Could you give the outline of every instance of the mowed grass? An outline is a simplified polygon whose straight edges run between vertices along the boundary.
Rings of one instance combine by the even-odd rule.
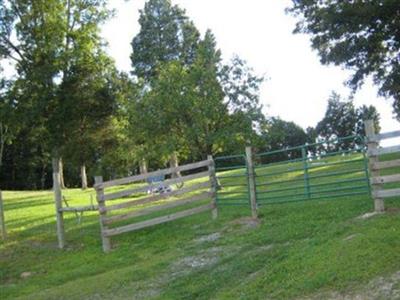
[[[331,291],[348,292],[365,288],[367,283],[380,276],[386,277],[400,270],[400,198],[386,199],[387,213],[364,219],[358,217],[373,210],[373,203],[369,195],[353,195],[347,197],[259,206],[259,222],[250,221],[250,209],[248,205],[240,206],[220,206],[218,219],[214,222],[208,212],[112,238],[114,249],[109,255],[102,252],[98,216],[96,212],[85,213],[81,224],[77,224],[76,216],[72,213],[66,214],[66,229],[67,247],[63,250],[57,249],[55,226],[55,210],[51,191],[7,192],[2,193],[5,201],[6,223],[10,238],[0,242],[0,299],[224,299],[288,299],[308,297]],[[76,189],[63,191],[71,205],[89,205],[93,189],[83,192]],[[245,187],[224,187],[221,192],[245,192]],[[288,180],[290,176],[303,176],[295,173],[276,175],[273,180]],[[280,167],[271,167],[258,170],[265,173],[278,172]],[[323,167],[325,172],[338,172],[338,165]],[[240,177],[225,179],[235,183],[247,183]],[[341,174],[335,180],[348,178],[349,174]],[[239,174],[242,170],[224,172],[224,174]],[[396,169],[383,172],[389,175],[400,171]],[[382,159],[399,158],[392,155]],[[26,278],[20,276],[25,272],[29,272]],[[345,159],[359,159],[349,155]],[[399,187],[393,183],[388,188]],[[326,178],[321,178],[320,182],[325,182]]]

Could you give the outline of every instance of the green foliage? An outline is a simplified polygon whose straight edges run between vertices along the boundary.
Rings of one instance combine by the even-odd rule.
[[[317,125],[315,129],[319,139],[328,141],[332,139],[356,135],[365,136],[364,127],[364,121],[367,119],[373,119],[375,124],[376,132],[379,132],[379,115],[374,106],[363,106],[359,108],[355,108],[352,101],[344,101],[337,93],[333,92],[328,100],[328,105],[324,117]],[[327,144],[324,150],[331,151],[335,151],[348,148],[352,145],[355,146],[353,141],[349,140],[347,141],[343,141],[337,144]]]
[[[269,151],[288,148],[297,146],[305,144],[307,141],[307,136],[303,129],[299,126],[293,122],[287,122],[283,120],[278,117],[272,117],[265,126],[262,131],[262,135],[264,139],[266,147],[264,150]]]
[[[256,139],[257,135],[254,129],[263,118],[259,101],[259,87],[263,78],[254,75],[252,70],[240,59],[236,56],[229,65],[222,65],[220,52],[217,47],[213,34],[208,30],[202,39],[193,24],[186,16],[184,11],[173,5],[167,0],[150,0],[146,4],[139,21],[142,29],[132,42],[133,52],[131,57],[134,75],[143,83],[143,93],[139,100],[132,103],[130,113],[131,135],[136,142],[138,158],[145,157],[161,164],[165,163],[171,153],[177,152],[183,160],[196,160],[210,154],[232,152]]]
[[[191,21],[187,17],[184,10],[175,5],[171,4],[170,0],[150,0],[146,2],[144,9],[140,11],[139,23],[141,27],[140,32],[133,38],[132,43],[133,52],[131,56],[133,70],[133,74],[141,78],[145,78],[147,81],[152,79],[156,75],[156,71],[160,64],[164,64],[171,61],[179,61],[185,65],[188,65],[194,62],[198,42],[200,34]]]
[[[302,0],[292,0],[293,6],[288,10],[300,19],[294,31],[311,34],[312,47],[318,51],[322,63],[329,64],[341,65],[353,71],[353,74],[347,84],[355,90],[361,86],[365,78],[370,75],[373,77],[374,83],[378,85],[380,95],[394,98],[394,111],[400,121],[400,88],[399,83],[400,65],[399,61],[400,41],[398,37],[400,32],[400,22],[398,16],[400,9],[400,2],[391,0],[345,1],[332,0],[326,1]]]

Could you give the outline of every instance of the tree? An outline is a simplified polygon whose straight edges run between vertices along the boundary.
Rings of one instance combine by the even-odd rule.
[[[158,158],[160,162],[167,161],[171,153],[178,153],[183,159],[198,159],[206,155],[230,151],[253,141],[257,135],[255,131],[256,123],[263,119],[259,102],[259,87],[264,78],[256,76],[243,60],[236,57],[227,65],[221,64],[221,54],[217,47],[213,34],[208,30],[202,39],[191,21],[185,16],[185,12],[176,6],[172,6],[169,0],[149,0],[141,13],[140,20],[141,30],[132,42],[133,52],[131,56],[133,73],[143,84],[143,93],[138,102],[132,104],[130,121],[139,147],[137,152],[148,158]]]
[[[306,33],[311,35],[312,47],[318,51],[322,63],[340,65],[354,71],[347,84],[355,91],[362,85],[366,77],[371,75],[374,81],[379,87],[379,94],[386,97],[393,97],[394,101],[393,107],[398,120],[400,120],[400,18],[400,1],[373,0],[361,1],[341,1],[335,0],[321,1],[307,0],[309,1],[292,0],[294,5],[288,10],[300,19],[296,26],[295,33]]]
[[[380,121],[380,116],[375,107],[371,105],[370,106],[362,105],[362,106],[356,109],[357,120],[356,127],[356,134],[361,135],[359,136],[364,136],[366,135],[365,130],[365,126],[364,121],[369,120],[373,120],[374,122],[374,128],[376,133],[379,133],[381,129],[379,121]]]
[[[345,101],[337,93],[333,92],[332,93],[328,100],[328,105],[323,119],[317,124],[316,129],[319,141],[327,141],[326,145],[323,147],[325,151],[331,151],[346,150],[361,144],[364,142],[357,138],[355,139],[347,137],[358,135],[365,136],[363,122],[367,119],[372,118],[375,122],[376,130],[379,131],[379,115],[374,106],[363,106],[359,108],[355,108],[352,101]],[[340,141],[336,141],[339,137]]]
[[[92,96],[103,88],[94,80],[101,78],[106,72],[103,61],[108,60],[102,50],[103,42],[100,37],[99,25],[110,17],[111,12],[106,8],[107,0],[41,0],[28,2],[23,0],[11,1],[2,0],[0,4],[0,58],[14,60],[18,76],[16,93],[19,101],[19,111],[24,111],[23,118],[25,126],[30,125],[44,129],[40,136],[46,141],[45,147],[50,148],[53,157],[60,158],[67,142],[78,136],[73,134],[73,129],[65,126],[79,123],[81,131],[80,140],[87,135],[81,133],[87,128],[81,122],[85,117],[88,105],[94,101]],[[76,113],[62,109],[66,106],[74,108]],[[86,145],[91,143],[87,141]]]
[[[273,117],[268,120],[266,124],[263,128],[261,134],[264,144],[261,151],[268,152],[278,150],[283,150],[287,149],[287,152],[281,152],[276,154],[270,155],[266,158],[264,162],[269,162],[287,159],[293,159],[301,157],[302,154],[301,149],[290,150],[290,148],[303,145],[307,142],[307,136],[304,130],[299,126],[293,122],[288,122],[283,120],[278,117]]]
[[[148,81],[156,75],[157,67],[167,62],[178,61],[186,65],[191,64],[194,60],[198,41],[200,34],[191,21],[186,17],[185,12],[177,6],[171,4],[170,0],[149,0],[145,5],[144,9],[140,11],[139,23],[141,27],[140,32],[132,39],[132,46],[133,52],[131,56],[133,70],[133,74]]]

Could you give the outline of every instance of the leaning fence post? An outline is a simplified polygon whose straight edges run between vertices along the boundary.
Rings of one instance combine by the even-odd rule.
[[[5,221],[3,205],[2,191],[0,189],[0,224],[2,239],[6,240],[5,239],[7,238],[7,234],[6,230]]]
[[[104,188],[100,185],[103,181],[103,180],[102,176],[96,176],[95,179],[95,186],[97,198],[99,214],[100,214],[100,224],[101,234],[103,249],[104,252],[109,252],[111,249],[111,242],[109,237],[105,236],[105,232],[108,228],[104,221],[107,212],[106,211],[104,196]]]
[[[61,249],[63,249],[65,245],[65,238],[64,223],[62,207],[62,197],[61,182],[59,165],[59,158],[53,158],[52,162],[53,172],[53,189],[55,202],[56,214],[57,229],[58,247]]]
[[[213,159],[212,155],[208,155],[207,159],[211,162],[210,163],[208,167],[210,179],[211,187],[212,208],[212,218],[215,220],[218,216],[217,197],[217,181],[215,167],[215,163]]]
[[[252,215],[253,219],[258,217],[257,212],[257,207],[256,190],[255,175],[253,162],[252,155],[252,148],[250,147],[246,147],[246,156],[248,172],[249,184],[250,200]]]
[[[365,131],[367,138],[367,146],[368,150],[367,153],[369,160],[370,180],[372,188],[372,196],[374,200],[374,207],[376,212],[384,212],[384,202],[383,198],[377,197],[378,191],[382,190],[382,184],[374,182],[371,178],[379,177],[380,173],[374,166],[379,160],[376,150],[378,149],[378,140],[376,139],[375,132],[374,124],[373,120],[367,120],[364,122],[365,126]]]

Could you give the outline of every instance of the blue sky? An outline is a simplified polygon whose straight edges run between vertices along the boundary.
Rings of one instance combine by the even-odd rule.
[[[177,4],[182,8],[186,9],[188,15],[203,34],[209,28],[216,35],[218,46],[222,51],[224,60],[229,60],[235,53],[245,60],[260,74],[265,74],[268,79],[262,87],[261,94],[261,100],[264,105],[264,110],[267,115],[280,117],[286,120],[295,122],[304,128],[315,125],[323,117],[328,97],[333,89],[346,97],[351,91],[342,84],[349,76],[349,71],[343,70],[339,67],[321,65],[316,52],[311,50],[309,37],[305,35],[293,35],[292,31],[296,20],[292,16],[285,14],[284,9],[290,5],[290,0],[172,0],[173,4]],[[103,36],[109,42],[108,52],[115,60],[120,70],[131,71],[129,56],[132,50],[130,44],[133,36],[139,32],[138,15],[138,9],[143,8],[145,0],[111,0],[111,6],[116,9],[117,13],[116,17],[103,26]],[[381,123],[383,131],[396,130],[400,124],[392,118],[391,101],[377,97],[377,89],[368,81],[356,95],[354,100],[356,105],[367,104],[374,104],[381,115]]]

